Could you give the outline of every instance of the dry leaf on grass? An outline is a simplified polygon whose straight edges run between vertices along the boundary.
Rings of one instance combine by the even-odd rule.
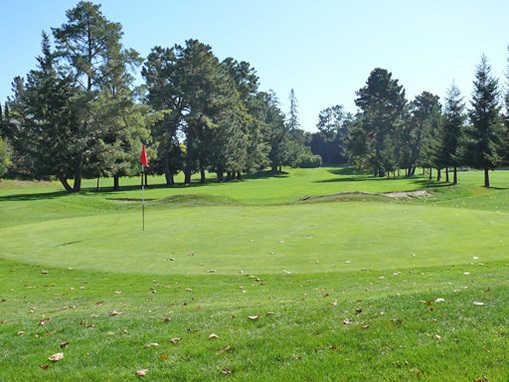
[[[48,364],[43,364],[39,365],[40,368],[44,370],[46,370],[50,367],[49,366]]]
[[[353,321],[351,319],[347,318],[348,319],[344,319],[343,322],[344,325],[349,325],[353,323]]]
[[[144,345],[145,348],[149,348],[158,347],[159,345],[159,343],[153,342],[152,343],[148,343]]]
[[[221,372],[222,374],[226,375],[230,375],[232,374],[232,370],[229,368],[226,367],[222,369]]]
[[[121,312],[114,310],[108,314],[112,317],[117,316],[121,314]]]
[[[43,319],[39,321],[39,325],[42,326],[46,325],[49,321],[50,320],[48,317],[47,319]]]
[[[248,318],[249,320],[254,321],[258,320],[259,318],[259,316],[257,315],[249,315]]]
[[[162,361],[166,361],[170,358],[169,357],[167,354],[163,353],[164,354],[160,354],[159,359]]]
[[[60,342],[59,346],[62,350],[63,349],[69,345],[69,342],[67,341],[63,341],[61,342]]]
[[[217,354],[219,355],[224,353],[233,351],[233,347],[232,347],[229,345],[226,346],[218,351]]]
[[[135,374],[137,375],[135,376],[142,377],[146,376],[149,370],[150,369],[139,369],[141,370],[137,370]]]
[[[48,357],[48,360],[54,362],[56,362],[62,360],[64,358],[64,354],[63,352],[59,352],[59,353],[52,354],[52,355]]]
[[[182,339],[183,338],[177,337],[173,337],[175,338],[171,338],[170,341],[171,343],[175,345],[179,343]]]
[[[17,334],[17,336],[24,336],[25,335],[25,331],[18,331]]]
[[[486,304],[483,302],[477,301],[473,301],[473,305],[478,306],[483,306]]]
[[[209,340],[214,340],[219,338],[219,336],[217,334],[213,333],[211,333],[208,337]]]

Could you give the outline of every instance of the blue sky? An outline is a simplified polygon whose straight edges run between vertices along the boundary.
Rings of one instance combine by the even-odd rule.
[[[220,59],[230,56],[248,61],[258,70],[262,89],[275,89],[286,112],[290,89],[294,88],[298,99],[301,123],[306,130],[314,130],[318,112],[328,106],[341,103],[348,111],[354,111],[355,91],[362,86],[371,70],[376,67],[387,68],[402,82],[410,98],[426,89],[443,96],[453,79],[467,98],[471,94],[473,74],[482,53],[486,54],[496,75],[502,78],[506,71],[509,39],[509,0],[390,1],[288,0],[207,0],[103,0],[103,13],[112,20],[123,23],[125,34],[124,45],[137,49],[144,56],[155,45],[169,46],[189,38],[197,38],[211,45]],[[65,10],[72,7],[77,1],[63,0],[2,0],[0,32],[2,44],[0,51],[0,101],[10,95],[10,82],[15,75],[26,73],[35,63],[34,57],[39,53],[40,32],[65,21]]]

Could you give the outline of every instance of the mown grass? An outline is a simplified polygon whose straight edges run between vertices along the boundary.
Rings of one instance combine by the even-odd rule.
[[[140,232],[138,179],[122,179],[125,189],[119,192],[87,190],[79,195],[64,195],[56,183],[1,182],[0,199],[0,381],[136,381],[135,370],[149,368],[145,380],[349,381],[410,380],[443,381],[508,380],[509,264],[505,239],[508,228],[509,172],[494,172],[493,182],[499,189],[482,189],[482,173],[461,172],[459,186],[429,183],[423,178],[386,180],[355,173],[346,167],[305,170],[293,170],[281,177],[259,176],[240,182],[169,188],[155,186],[160,178],[149,179],[154,186],[147,191],[146,232]],[[432,197],[404,200],[366,197],[309,204],[300,201],[307,196],[359,191],[366,192],[410,191],[425,188],[431,191]],[[53,364],[46,357],[63,350],[65,358]],[[173,338],[182,338],[175,345],[169,341]],[[92,179],[84,185],[94,187]]]

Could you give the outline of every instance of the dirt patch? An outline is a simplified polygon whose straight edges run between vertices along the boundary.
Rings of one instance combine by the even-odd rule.
[[[432,196],[432,194],[425,190],[418,190],[414,191],[396,192],[394,192],[381,194],[383,195],[391,198],[400,199],[412,198],[427,197]]]
[[[404,199],[426,197],[432,196],[432,194],[425,190],[419,190],[415,191],[407,191],[383,193],[355,192],[346,192],[326,195],[310,196],[306,196],[299,201],[308,203],[317,202],[342,201],[365,200],[382,200],[387,198],[396,199]]]
[[[139,198],[110,198],[109,200],[115,201],[115,202],[134,203],[141,203],[143,199]],[[145,199],[145,202],[156,200],[154,199]]]

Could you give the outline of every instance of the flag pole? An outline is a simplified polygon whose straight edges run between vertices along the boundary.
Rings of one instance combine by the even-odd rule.
[[[141,168],[142,166],[141,183],[142,202],[142,231],[144,231],[144,166],[142,163]]]

